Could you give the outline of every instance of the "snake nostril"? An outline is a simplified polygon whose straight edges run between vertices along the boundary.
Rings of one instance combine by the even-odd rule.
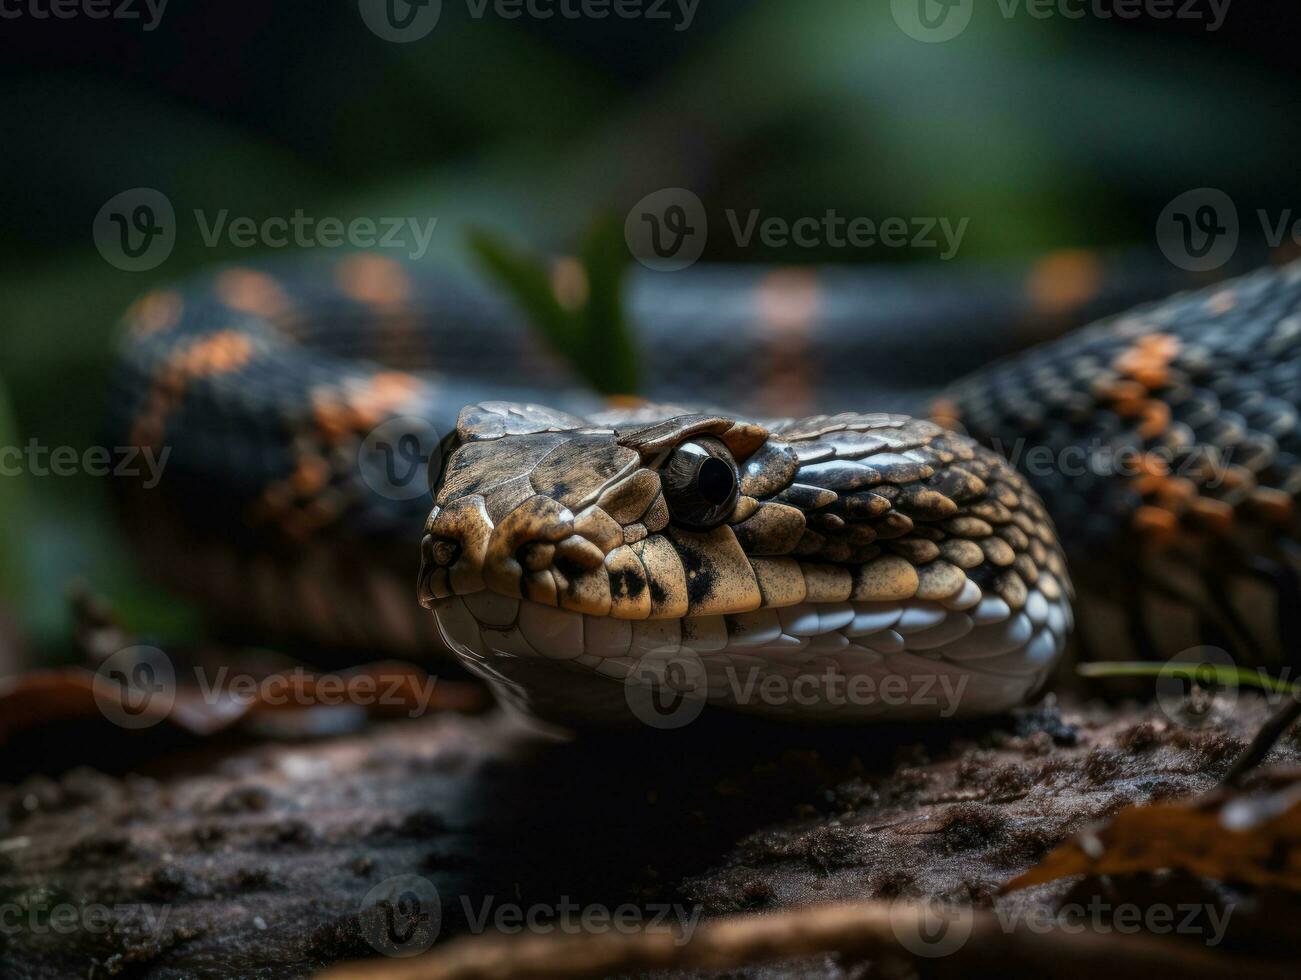
[[[461,553],[461,547],[457,542],[446,539],[439,539],[434,542],[432,548],[432,556],[435,563],[441,566],[448,566],[455,562]]]

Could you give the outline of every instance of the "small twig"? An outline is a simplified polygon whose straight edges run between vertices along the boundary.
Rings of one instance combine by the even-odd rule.
[[[1245,776],[1263,761],[1279,740],[1301,716],[1301,689],[1293,688],[1286,702],[1266,721],[1247,747],[1235,761],[1224,779],[1224,784],[1230,786],[1240,785]]]
[[[835,953],[855,962],[885,958],[904,959],[921,975],[969,979],[975,975],[1008,978],[1053,976],[1070,980],[1150,980],[1153,975],[1174,975],[1186,980],[1243,976],[1290,977],[1295,969],[1271,961],[1246,958],[1172,939],[1011,926],[993,912],[966,910],[949,917],[948,928],[935,929],[935,916],[922,907],[869,903],[818,906],[762,915],[736,916],[715,921],[686,938],[674,931],[644,931],[633,934],[493,936],[458,939],[439,951],[412,960],[347,964],[327,971],[319,980],[574,980],[666,970],[728,970],[759,963]]]
[[[1172,678],[1197,682],[1211,680],[1222,685],[1236,687],[1252,687],[1272,693],[1292,693],[1295,689],[1293,684],[1273,678],[1262,670],[1209,664],[1185,663],[1099,662],[1079,665],[1076,669],[1080,676],[1091,678],[1123,678],[1146,677]]]

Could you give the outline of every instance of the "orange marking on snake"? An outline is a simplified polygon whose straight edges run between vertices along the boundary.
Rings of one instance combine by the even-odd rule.
[[[1177,538],[1179,524],[1177,516],[1168,510],[1156,506],[1146,505],[1138,508],[1134,515],[1133,522],[1134,530],[1140,534],[1148,545],[1162,548],[1173,542]]]
[[[1141,401],[1146,397],[1146,391],[1141,385],[1134,381],[1119,379],[1100,380],[1094,383],[1092,390],[1095,396],[1100,400],[1106,402],[1122,401],[1131,402]]]
[[[388,371],[378,373],[370,377],[366,388],[351,397],[350,408],[354,428],[359,431],[369,430],[380,424],[387,417],[400,409],[418,388],[421,383],[413,376],[404,372]]]
[[[354,434],[366,432],[400,409],[420,387],[420,380],[406,372],[388,371],[378,373],[362,381],[358,390],[344,393],[334,388],[321,389],[312,394],[313,418],[317,427],[330,443],[337,443]]]
[[[248,337],[238,331],[220,331],[198,339],[174,353],[163,365],[146,400],[145,407],[132,430],[134,445],[159,447],[165,434],[167,418],[179,404],[192,380],[233,372],[245,366],[253,357],[253,347]]]
[[[335,274],[337,286],[350,298],[369,305],[384,306],[400,305],[410,298],[411,284],[403,267],[395,260],[371,254],[358,254],[345,259],[338,264]]]
[[[1232,530],[1235,518],[1233,507],[1224,501],[1206,497],[1198,497],[1189,502],[1188,515],[1199,524],[1218,534],[1226,534]]]
[[[1094,253],[1084,250],[1065,250],[1045,256],[1031,270],[1027,286],[1031,303],[1036,312],[1049,315],[1058,315],[1071,312],[1096,296],[1103,282],[1104,272],[1101,261]]]
[[[125,317],[132,335],[138,338],[142,338],[171,329],[180,321],[183,311],[183,300],[178,293],[171,291],[152,291],[140,297],[128,309]]]
[[[1250,498],[1253,509],[1265,519],[1280,524],[1290,524],[1296,516],[1296,503],[1293,497],[1285,491],[1269,487],[1261,487],[1254,490]]]
[[[326,460],[319,456],[312,455],[301,458],[296,469],[289,479],[295,491],[301,498],[319,492],[328,484],[331,468]]]
[[[1139,471],[1147,476],[1164,477],[1169,476],[1169,466],[1165,459],[1153,453],[1145,453],[1138,462]]]
[[[1207,301],[1207,309],[1213,314],[1223,314],[1232,310],[1237,305],[1237,293],[1231,289],[1226,289],[1212,295]]]
[[[252,344],[245,334],[234,331],[221,331],[199,340],[180,355],[177,366],[187,379],[218,375],[240,369],[252,358]]]
[[[339,442],[352,432],[352,416],[347,406],[334,391],[312,393],[313,417],[316,426],[332,444]]]
[[[1138,434],[1146,440],[1155,439],[1167,431],[1171,422],[1171,409],[1166,403],[1153,400],[1146,403],[1141,413],[1142,421],[1138,428]]]
[[[1149,334],[1139,338],[1115,360],[1113,366],[1122,375],[1136,382],[1149,392],[1165,387],[1170,381],[1170,365],[1179,354],[1181,347],[1178,338],[1163,334]]]
[[[219,274],[214,285],[214,290],[223,303],[234,310],[267,318],[273,318],[286,312],[290,306],[289,298],[274,278],[262,272],[241,268],[231,268]]]
[[[756,309],[763,332],[770,338],[766,358],[770,372],[763,390],[764,403],[772,410],[798,415],[812,410],[815,377],[809,358],[811,332],[821,306],[821,293],[816,274],[809,269],[778,269],[764,278],[756,290]]]
[[[940,398],[931,403],[930,416],[935,423],[948,430],[957,431],[962,427],[960,406],[953,399],[947,398]]]
[[[356,387],[345,391],[332,387],[319,389],[311,394],[312,416],[318,433],[311,439],[318,445],[300,449],[296,468],[289,476],[270,485],[248,512],[253,523],[278,522],[283,532],[291,538],[301,540],[338,519],[343,510],[343,502],[329,486],[333,469],[326,457],[327,447],[341,445],[350,440],[357,441],[376,426],[399,411],[420,388],[420,379],[400,371],[384,371],[365,378],[356,378]]]

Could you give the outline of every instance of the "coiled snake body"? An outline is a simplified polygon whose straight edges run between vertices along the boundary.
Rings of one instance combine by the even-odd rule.
[[[191,287],[151,292],[130,310],[109,421],[115,443],[170,453],[159,487],[124,486],[122,506],[147,565],[227,621],[324,644],[421,657],[450,647],[510,700],[559,721],[608,721],[636,709],[629,679],[651,669],[689,674],[700,699],[776,717],[837,721],[981,713],[1011,708],[1046,683],[1072,627],[1072,582],[1053,526],[1056,520],[1082,594],[1078,614],[1086,654],[1162,656],[1210,642],[1248,658],[1283,659],[1296,647],[1295,497],[1301,492],[1301,265],[1271,270],[1129,313],[980,370],[934,399],[929,418],[849,412],[770,420],[785,405],[862,403],[883,371],[868,331],[850,329],[863,289],[781,272],[750,279],[748,314],[737,320],[737,287],[665,294],[647,352],[654,395],[741,406],[741,412],[646,406],[614,411],[583,390],[501,304],[455,281],[360,254],[287,276],[250,268],[227,268]],[[821,356],[837,379],[811,400],[809,362]]]

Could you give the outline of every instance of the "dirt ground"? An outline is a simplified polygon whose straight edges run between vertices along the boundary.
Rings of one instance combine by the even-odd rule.
[[[20,775],[24,761],[48,766],[40,745],[11,746],[7,766],[15,780],[0,787],[0,893],[10,921],[0,924],[0,973],[7,977],[303,977],[336,963],[419,949],[505,923],[520,909],[560,928],[589,911],[635,905],[640,916],[690,924],[735,912],[768,912],[845,899],[941,898],[1005,914],[1054,911],[1081,886],[1078,879],[1000,896],[999,887],[1072,835],[1130,805],[1187,797],[1213,788],[1266,716],[1266,704],[1245,695],[1234,706],[1216,705],[1196,727],[1175,723],[1153,705],[1040,707],[982,724],[809,732],[709,716],[679,732],[609,733],[563,742],[531,732],[497,711],[378,723],[355,732],[311,740],[187,739],[154,731],[135,738],[90,725],[40,737],[43,746],[82,747],[100,768],[76,765],[57,775]],[[424,933],[377,935],[370,914],[395,877],[420,897]],[[860,976],[864,966],[823,955],[725,973],[728,977]],[[1221,885],[1178,883],[1207,893],[1208,908],[1234,901]],[[1269,763],[1301,762],[1295,733],[1276,749]]]

